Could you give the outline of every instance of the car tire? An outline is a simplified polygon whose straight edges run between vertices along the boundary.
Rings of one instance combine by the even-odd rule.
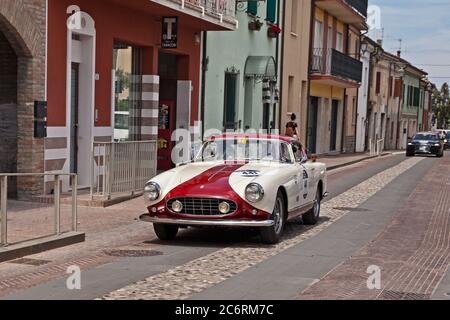
[[[175,239],[178,233],[179,229],[179,227],[175,225],[159,224],[154,224],[154,229],[155,233],[159,239],[164,241],[168,240],[172,240]]]
[[[407,151],[406,156],[408,157],[412,157],[415,155],[412,153],[408,153]]]
[[[317,192],[315,202],[313,208],[305,214],[303,216],[303,223],[306,225],[316,225],[318,222],[320,217],[321,207],[321,203],[322,197],[320,193],[320,189],[318,189]]]
[[[275,222],[273,226],[269,227],[261,228],[260,233],[261,239],[263,243],[272,245],[279,243],[283,232],[286,221],[287,216],[286,211],[286,206],[285,202],[284,197],[281,191],[279,191],[276,199],[274,211],[272,214],[272,217]]]

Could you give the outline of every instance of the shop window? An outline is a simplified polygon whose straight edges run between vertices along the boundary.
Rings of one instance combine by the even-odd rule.
[[[272,23],[275,23],[276,21],[277,2],[277,0],[267,0],[267,15],[266,20]]]
[[[141,78],[142,58],[141,49],[117,42],[114,46],[113,57],[113,65],[115,78],[113,91],[114,95],[114,140],[140,140],[140,132],[136,131],[140,129],[140,123],[135,123],[140,120],[141,100]]]

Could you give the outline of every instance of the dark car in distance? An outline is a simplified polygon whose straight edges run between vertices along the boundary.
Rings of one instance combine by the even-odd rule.
[[[444,141],[441,137],[439,133],[435,132],[421,132],[416,134],[408,144],[406,154],[409,157],[415,156],[416,154],[429,155],[435,155],[438,157],[442,157],[444,154]]]
[[[450,149],[450,131],[447,131],[445,141],[444,141],[445,143],[444,148],[446,149]]]

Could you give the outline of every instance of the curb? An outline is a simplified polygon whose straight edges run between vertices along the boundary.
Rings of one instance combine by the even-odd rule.
[[[71,245],[85,241],[85,233],[75,232],[69,232],[58,236],[52,236],[34,240],[27,241],[17,244],[12,245],[5,247],[0,247],[0,262],[4,262],[47,251]]]
[[[327,171],[332,171],[337,169],[355,164],[363,161],[373,159],[387,156],[393,154],[391,153],[384,153],[379,156],[370,156],[366,157],[356,160],[349,162],[348,162],[341,164],[328,167],[327,166]],[[320,163],[320,160],[319,161]]]

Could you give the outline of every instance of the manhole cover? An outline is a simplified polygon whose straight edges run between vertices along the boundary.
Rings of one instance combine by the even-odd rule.
[[[41,266],[50,263],[51,261],[42,260],[25,258],[21,258],[16,260],[10,261],[10,263],[17,264],[35,266]]]
[[[358,208],[344,207],[335,207],[332,209],[342,211],[359,212],[366,212],[370,211],[370,210],[362,208]]]
[[[388,300],[429,300],[430,296],[426,294],[413,293],[409,292],[403,292],[387,290],[383,291],[382,295],[380,297],[381,299]]]
[[[163,253],[158,251],[150,250],[108,250],[104,252],[109,256],[118,257],[147,257],[163,255]]]

